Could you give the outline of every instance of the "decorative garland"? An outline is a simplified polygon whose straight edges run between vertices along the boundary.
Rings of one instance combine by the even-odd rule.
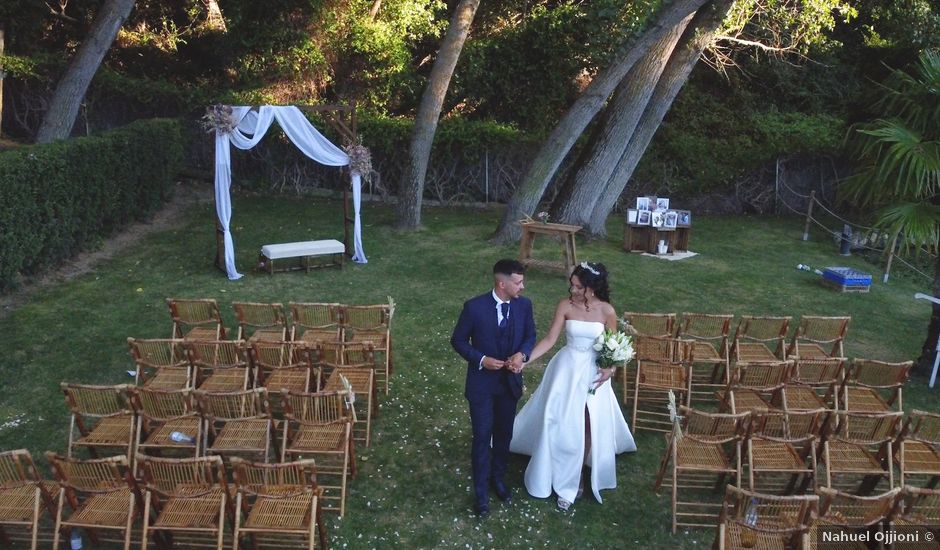
[[[227,105],[217,104],[207,108],[206,113],[200,120],[200,123],[207,133],[215,131],[224,134],[231,133],[237,125],[234,118],[232,106]]]
[[[349,168],[351,172],[358,172],[364,179],[368,180],[372,172],[371,151],[360,142],[344,146],[345,151],[349,157]]]

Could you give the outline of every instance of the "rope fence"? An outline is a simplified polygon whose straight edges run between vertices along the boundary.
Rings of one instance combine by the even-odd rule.
[[[814,225],[827,234],[831,235],[835,241],[845,246],[844,241],[848,241],[850,249],[862,249],[876,252],[887,257],[883,279],[883,283],[887,283],[895,260],[911,271],[918,274],[932,282],[933,276],[923,271],[904,258],[897,254],[898,234],[891,236],[889,246],[877,246],[882,242],[886,244],[889,235],[876,228],[851,221],[835,212],[822,201],[814,189],[808,194],[801,193],[789,186],[784,179],[780,177],[781,169],[778,161],[776,184],[776,203],[795,215],[805,218],[805,222],[802,240],[806,241],[810,240],[810,230]],[[844,225],[842,231],[830,228],[819,216],[813,215],[816,208]],[[938,257],[921,247],[918,251],[934,259]],[[787,201],[788,195],[801,200],[797,201]],[[798,202],[803,203],[796,207],[789,202]],[[862,240],[854,236],[863,235]]]

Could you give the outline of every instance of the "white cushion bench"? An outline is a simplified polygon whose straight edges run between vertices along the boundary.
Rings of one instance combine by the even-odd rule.
[[[308,272],[313,267],[336,265],[342,268],[345,254],[345,245],[340,241],[333,239],[271,244],[262,246],[259,258],[259,269],[267,269],[268,273],[272,274],[276,271],[286,271],[302,269]],[[275,261],[288,258],[300,258],[300,265],[275,270]],[[311,266],[310,258],[327,255],[329,261]]]

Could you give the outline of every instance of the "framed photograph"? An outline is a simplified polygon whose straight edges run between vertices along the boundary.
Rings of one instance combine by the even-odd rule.
[[[637,224],[637,220],[638,210],[636,209],[627,209],[626,214],[626,222],[633,225]]]
[[[667,229],[675,229],[677,226],[678,214],[676,211],[670,210],[665,213],[663,221],[663,227]]]
[[[650,217],[650,225],[653,227],[659,228],[663,227],[664,223],[664,217],[665,213],[661,211],[657,210],[651,212]]]
[[[687,210],[677,210],[677,227],[689,227],[691,224],[691,212]]]
[[[649,210],[639,210],[636,223],[639,225],[650,225],[651,213]]]
[[[651,206],[649,197],[637,197],[636,201],[636,210],[641,211],[649,211]]]
[[[669,198],[656,198],[656,209],[664,211],[669,210],[669,205],[670,201]]]

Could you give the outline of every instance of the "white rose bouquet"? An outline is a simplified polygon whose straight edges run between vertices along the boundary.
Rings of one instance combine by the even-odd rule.
[[[634,357],[634,350],[632,338],[623,332],[619,331],[614,331],[606,330],[599,335],[593,345],[593,349],[598,352],[596,361],[599,368],[603,369],[607,368],[623,366]],[[595,388],[592,388],[588,393],[595,394]]]

